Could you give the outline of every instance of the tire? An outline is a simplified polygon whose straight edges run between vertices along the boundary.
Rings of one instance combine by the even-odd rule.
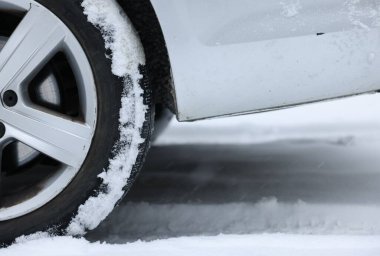
[[[173,113],[168,109],[161,104],[157,104],[155,107],[155,117],[154,132],[152,136],[152,141],[156,141],[161,134],[163,133],[170,123],[173,118]]]
[[[124,79],[116,76],[111,71],[111,61],[107,56],[105,50],[103,37],[99,30],[87,21],[87,17],[83,13],[82,0],[37,0],[37,2],[57,16],[69,29],[74,35],[84,51],[92,70],[97,98],[97,120],[92,141],[84,161],[75,177],[58,195],[38,209],[19,217],[0,222],[0,241],[4,244],[11,242],[17,237],[34,233],[38,231],[49,231],[58,234],[64,234],[73,217],[77,214],[79,207],[85,203],[87,199],[109,189],[102,182],[98,175],[108,168],[111,160],[124,145],[120,143],[121,137],[119,130],[120,119],[121,99],[125,94]],[[128,191],[143,163],[150,144],[150,139],[153,122],[153,105],[150,84],[142,66],[141,70],[144,75],[140,82],[144,92],[143,97],[146,110],[144,125],[141,129],[134,126],[143,140],[139,144],[139,151],[134,165],[124,191]],[[136,136],[132,131],[130,136]]]

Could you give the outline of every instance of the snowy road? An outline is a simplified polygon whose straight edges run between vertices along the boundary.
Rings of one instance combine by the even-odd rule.
[[[169,237],[192,236],[196,235],[241,234],[268,232],[274,233],[279,232],[309,234],[357,234],[380,235],[380,169],[360,166],[353,167],[355,163],[344,157],[336,157],[346,147],[317,141],[300,143],[292,142],[282,142],[248,146],[216,146],[194,145],[154,147],[143,172],[136,184],[121,206],[114,212],[109,220],[96,231],[90,234],[89,238],[94,241],[99,240],[120,243],[137,239],[149,240]],[[164,159],[162,155],[171,156]],[[380,166],[380,160],[375,159]]]
[[[174,123],[152,149],[145,167],[135,185],[123,202],[99,228],[87,235],[86,239],[60,238],[21,239],[19,243],[0,251],[0,255],[90,255],[221,255],[260,255],[264,256],[291,255],[353,255],[380,256],[380,159],[378,155],[380,148],[380,105],[379,95],[360,98],[259,115],[255,117],[244,117],[191,124],[179,125]]]

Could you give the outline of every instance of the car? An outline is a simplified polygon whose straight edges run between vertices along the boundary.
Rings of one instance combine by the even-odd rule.
[[[206,0],[0,0],[0,143],[2,151],[1,178],[0,241],[5,244],[13,241],[16,237],[42,231],[58,234],[79,236],[97,227],[130,189],[140,170],[151,143],[173,116],[183,122],[219,117],[256,113],[338,98],[378,92],[380,88],[380,5],[379,1],[335,0]],[[153,133],[155,124],[159,129]]]

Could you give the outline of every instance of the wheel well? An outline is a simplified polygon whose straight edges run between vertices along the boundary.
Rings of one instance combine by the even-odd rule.
[[[156,103],[161,103],[171,110],[174,113],[176,113],[176,107],[174,90],[169,57],[163,33],[160,24],[153,7],[150,2],[150,0],[117,0],[120,5],[126,13],[129,18],[132,22],[140,37],[144,47],[147,63],[147,67],[150,80],[155,90],[155,97]]]

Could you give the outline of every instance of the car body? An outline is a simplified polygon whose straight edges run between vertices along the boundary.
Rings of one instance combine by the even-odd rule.
[[[380,5],[377,1],[313,0],[269,0],[263,1],[241,0],[151,0],[163,32],[169,55],[174,85],[177,115],[179,120],[186,121],[228,115],[243,114],[270,110],[318,101],[377,91],[380,87],[380,74],[377,69],[380,64],[380,48],[379,11]]]

